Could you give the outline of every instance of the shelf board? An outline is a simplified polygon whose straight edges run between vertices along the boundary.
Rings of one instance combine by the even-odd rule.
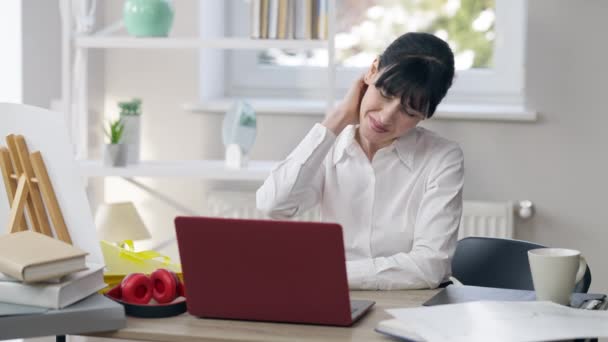
[[[219,180],[252,181],[261,181],[265,180],[274,166],[278,164],[278,161],[250,161],[246,167],[241,169],[236,169],[226,168],[224,160],[196,160],[174,161],[143,161],[137,164],[130,165],[123,167],[112,167],[103,165],[102,161],[94,160],[81,160],[78,161],[82,175],[88,177],[124,177],[128,178],[137,177],[191,177],[205,179]]]
[[[256,113],[290,115],[324,115],[327,107],[327,100],[321,100],[285,99],[259,98],[238,98],[248,103],[253,107]],[[234,103],[238,99],[234,98],[218,98],[196,103],[188,103],[183,105],[182,108],[187,111],[202,113],[225,113]]]
[[[142,38],[127,36],[91,36],[79,36],[75,38],[75,43],[76,47],[85,48],[131,48],[144,49],[148,48],[159,49],[191,49],[206,48],[229,49],[263,49],[274,48],[304,50],[319,48],[327,48],[328,44],[326,40],[300,40],[258,39],[242,38],[234,37],[211,39],[203,39],[195,37],[148,37]]]
[[[537,112],[518,106],[494,105],[460,104],[440,104],[437,109],[433,119],[445,119],[468,120],[493,121],[534,122],[538,120]],[[248,102],[254,109],[256,113],[265,114],[296,115],[312,115],[321,116],[325,114],[327,107],[327,102],[319,100],[295,99],[251,98],[252,99],[243,98],[243,100]],[[181,106],[184,110],[197,113],[212,113],[223,114],[232,106],[236,98],[217,98],[195,103],[188,103]]]
[[[502,121],[525,122],[536,122],[538,119],[537,112],[532,110],[527,109],[521,106],[509,105],[500,105],[454,104],[440,104],[438,107],[434,116],[439,119],[476,120],[485,121]]]

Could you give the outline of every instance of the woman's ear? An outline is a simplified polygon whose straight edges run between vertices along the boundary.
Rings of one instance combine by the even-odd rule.
[[[364,77],[364,81],[368,86],[373,84],[375,80],[378,73],[378,67],[379,61],[376,57],[366,73]]]

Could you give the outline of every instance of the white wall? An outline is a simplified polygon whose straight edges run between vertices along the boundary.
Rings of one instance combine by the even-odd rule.
[[[48,0],[44,1],[32,0],[21,0],[22,12],[22,61],[23,69],[22,73],[23,103],[49,108],[51,101],[60,97],[61,93],[60,81],[61,65],[61,36],[58,0]]]
[[[537,212],[533,219],[518,226],[516,237],[549,245],[580,249],[586,255],[592,271],[593,279],[591,291],[608,292],[607,250],[604,243],[608,238],[608,212],[605,208],[608,183],[603,177],[608,174],[607,138],[605,132],[608,123],[606,90],[608,49],[604,16],[608,11],[608,1],[533,0],[528,2],[527,81],[527,104],[540,112],[540,121],[530,124],[437,121],[429,127],[460,142],[464,148],[466,161],[465,199],[530,199],[536,204]]]
[[[9,102],[18,103],[22,101],[22,77],[21,20],[21,5],[20,0],[8,0],[0,2],[0,41],[3,46],[3,52],[0,56],[0,75],[3,75],[0,79],[0,102]]]
[[[608,292],[608,277],[605,242],[608,238],[606,201],[608,166],[605,129],[608,125],[606,87],[608,52],[605,35],[608,29],[604,16],[608,11],[608,1],[536,0],[529,2],[529,14],[527,50],[527,103],[541,114],[537,123],[514,123],[467,121],[430,121],[427,126],[462,144],[466,159],[466,199],[496,200],[529,199],[536,203],[537,213],[531,221],[519,222],[516,237],[549,245],[581,249],[587,257],[593,272],[592,291]],[[107,91],[106,112],[114,111],[115,99],[141,95],[144,105],[143,128],[143,158],[176,159],[222,158],[220,128],[222,116],[194,114],[180,110],[181,103],[192,101],[197,93],[197,55],[191,51],[140,51],[118,50],[106,54],[105,86]],[[286,156],[318,118],[303,117],[260,116],[259,121],[259,136],[252,154],[253,159],[279,159]],[[136,198],[146,221],[156,236],[164,237],[173,233],[172,219],[178,212],[134,190],[127,198]],[[203,185],[189,180],[149,180],[148,182],[194,208],[201,208]],[[173,34],[196,34],[196,3],[192,1],[175,1],[177,15]],[[121,1],[106,2],[105,14],[110,22],[120,13]],[[116,180],[115,185],[124,188],[126,183]],[[107,199],[115,200],[109,191]]]

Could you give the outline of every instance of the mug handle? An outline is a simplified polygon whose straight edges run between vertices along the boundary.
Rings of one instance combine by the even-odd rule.
[[[576,275],[575,284],[578,284],[581,279],[582,279],[586,272],[587,267],[587,263],[585,258],[581,255],[580,254],[579,263],[579,267]]]
[[[452,276],[450,276],[449,279],[453,284],[453,285],[458,286],[463,286],[463,283],[456,278]]]

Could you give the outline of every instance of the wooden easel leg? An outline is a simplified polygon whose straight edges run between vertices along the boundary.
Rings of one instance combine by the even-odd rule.
[[[17,180],[10,177],[14,174],[8,149],[4,147],[0,147],[0,168],[5,186],[8,200],[9,203],[12,203],[15,197],[17,188]],[[22,213],[18,219],[18,231],[27,230],[25,218]]]
[[[44,202],[46,203],[47,209],[57,237],[61,240],[72,245],[72,241],[63,216],[45,165],[41,153],[39,151],[31,153],[30,158],[34,172],[38,180],[38,184],[40,188]]]
[[[28,210],[31,211],[35,214],[38,225],[37,230],[42,233],[53,238],[53,235],[41,196],[38,184],[33,181],[35,175],[33,170],[29,152],[24,137],[18,134],[15,138],[15,143],[22,169],[28,180],[33,180],[30,182],[28,182],[29,188]]]
[[[18,176],[24,175],[24,170],[21,162],[19,156],[19,151],[17,145],[17,136],[10,134],[6,139],[8,147],[15,171],[15,174]],[[27,209],[26,213],[33,230],[40,233],[40,226],[36,215],[34,211],[34,205],[32,200],[30,196],[26,196],[27,204],[26,202]],[[29,191],[29,180],[26,184]]]
[[[20,217],[22,217],[25,204],[28,197],[29,188],[27,185],[27,179],[23,174],[19,179],[15,197],[12,204],[10,213],[9,218],[9,232],[12,233],[19,231],[19,225]]]

